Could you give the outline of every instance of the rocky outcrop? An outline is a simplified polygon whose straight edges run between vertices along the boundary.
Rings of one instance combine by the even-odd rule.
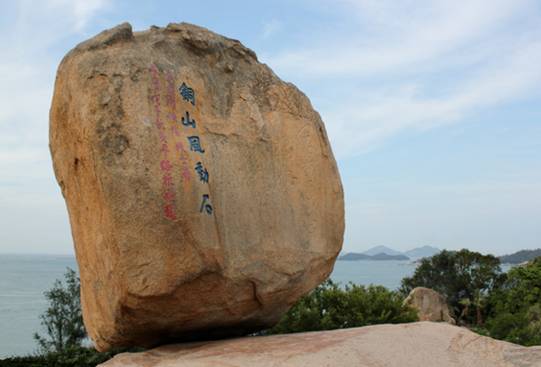
[[[419,320],[424,321],[441,321],[455,324],[455,321],[451,315],[447,302],[444,296],[431,289],[423,287],[417,287],[412,290],[404,301],[404,304],[412,307],[418,311]]]
[[[373,367],[435,367],[541,367],[541,347],[533,347],[527,348],[481,336],[466,329],[443,323],[420,322],[409,324],[372,326],[340,330],[261,337],[250,337],[204,343],[165,346],[141,353],[120,354],[100,367],[212,367],[217,366],[240,367],[248,366],[253,367],[304,367],[350,367],[354,366]]]
[[[282,81],[248,49],[239,42],[185,23],[134,33],[128,23],[102,33],[71,50],[59,66],[50,116],[50,145],[56,176],[67,204],[81,277],[83,314],[87,331],[100,352],[114,346],[151,346],[171,341],[239,335],[273,325],[290,306],[329,275],[341,247],[344,227],[343,193],[337,168],[321,118],[305,95],[291,84]]]

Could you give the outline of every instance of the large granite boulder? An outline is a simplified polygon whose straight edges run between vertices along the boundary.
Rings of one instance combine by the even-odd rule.
[[[151,346],[168,341],[240,335],[273,325],[293,303],[329,276],[342,244],[344,225],[343,190],[322,120],[306,96],[291,84],[282,81],[248,49],[239,42],[221,36],[202,28],[184,23],[133,33],[130,24],[123,24],[80,44],[66,55],[58,69],[50,117],[50,145],[56,176],[67,204],[81,277],[83,317],[88,331],[98,350],[130,345]]]
[[[164,346],[142,353],[127,353],[118,355],[100,367],[207,367],[221,366],[236,367],[357,367],[514,367],[541,367],[541,347],[524,347],[478,335],[466,329],[443,323],[419,322],[420,323],[393,325],[380,325],[340,330],[261,337],[251,337],[204,343],[194,343]]]
[[[451,315],[446,298],[439,293],[429,288],[421,287],[416,287],[409,293],[408,297],[404,300],[404,304],[410,306],[418,311],[419,320],[424,321],[447,322],[455,325],[455,321]]]

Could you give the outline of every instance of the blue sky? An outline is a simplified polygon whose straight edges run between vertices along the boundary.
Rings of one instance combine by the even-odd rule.
[[[62,0],[22,1],[4,3],[0,23],[0,174],[0,252],[39,253],[73,253],[65,205],[54,179],[48,148],[48,113],[56,69],[63,55],[73,46],[104,29],[128,20],[136,31],[182,21],[194,23],[245,43],[283,79],[294,83],[307,94],[324,119],[341,172],[346,198],[346,230],[344,251],[362,250],[380,244],[403,250],[427,244],[450,249],[466,247],[483,252],[507,253],[524,248],[541,247],[541,46],[541,2],[524,0],[416,1],[365,0],[307,1],[179,1]]]

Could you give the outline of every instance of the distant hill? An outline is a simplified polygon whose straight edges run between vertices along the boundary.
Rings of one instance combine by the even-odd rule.
[[[353,252],[347,253],[339,257],[339,260],[347,261],[368,260],[403,260],[418,259],[432,256],[440,252],[441,250],[435,247],[427,246],[418,247],[405,252],[401,252],[388,247],[379,245],[369,249],[361,253]]]
[[[347,253],[339,257],[338,260],[343,261],[351,261],[374,260],[378,261],[393,260],[410,260],[407,256],[401,254],[395,255],[391,255],[383,253],[379,253],[372,256],[371,255],[367,255],[363,253],[357,253],[351,252],[353,253]]]
[[[392,255],[391,255],[384,253],[381,253],[371,256],[371,260],[409,260],[409,257],[406,256],[402,254]]]
[[[431,257],[440,252],[441,250],[435,247],[429,246],[421,246],[423,247],[418,247],[405,252],[403,254],[411,258],[418,258]]]
[[[348,261],[367,260],[371,260],[372,257],[371,256],[360,253],[346,253],[338,258],[338,260]]]
[[[525,262],[530,261],[537,257],[541,256],[541,249],[536,249],[534,250],[522,250],[509,255],[506,255],[499,257],[501,263],[515,264],[519,264]]]
[[[402,255],[402,253],[400,252],[385,246],[377,246],[369,249],[361,253],[367,255],[372,256],[380,254],[395,255]]]

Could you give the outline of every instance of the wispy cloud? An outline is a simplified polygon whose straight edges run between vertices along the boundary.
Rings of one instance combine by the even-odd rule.
[[[90,21],[101,11],[110,7],[111,0],[46,0],[42,1],[20,0],[13,7],[11,17],[3,21],[8,24],[11,31],[9,35],[3,35],[2,38],[6,38],[11,47],[17,52],[10,52],[14,56],[20,57],[31,53],[42,52],[77,33],[82,33]]]
[[[0,90],[0,221],[3,225],[0,234],[0,251],[17,251],[62,252],[70,242],[66,211],[53,176],[48,145],[48,115],[57,65],[64,53],[63,44],[66,40],[80,38],[91,20],[109,5],[107,0],[55,0],[33,1],[20,0],[3,8],[4,13],[0,25],[0,79],[2,83]]]
[[[273,19],[269,21],[268,21],[263,24],[262,38],[266,39],[271,37],[278,33],[282,28],[283,25],[282,22],[277,19]]]
[[[297,80],[321,80],[326,83],[332,78],[345,91],[335,97],[332,104],[323,107],[321,111],[339,157],[356,155],[398,133],[412,129],[423,130],[462,120],[468,114],[527,95],[541,84],[541,70],[538,65],[541,55],[541,16],[539,6],[534,1],[474,0],[460,4],[443,0],[423,2],[379,0],[342,0],[341,5],[349,24],[338,31],[312,35],[305,42],[308,46],[285,51],[265,58],[282,74]]]
[[[23,179],[27,182],[33,180],[52,179],[47,141],[48,133],[48,114],[57,64],[62,54],[53,50],[66,38],[75,36],[84,31],[86,24],[109,4],[104,0],[52,0],[36,2],[22,0],[13,5],[9,14],[3,21],[2,26],[6,28],[0,37],[0,52],[2,56],[0,63],[0,79],[2,83],[0,90],[0,170],[2,174],[0,182]],[[6,198],[8,194],[0,189],[0,199]]]

